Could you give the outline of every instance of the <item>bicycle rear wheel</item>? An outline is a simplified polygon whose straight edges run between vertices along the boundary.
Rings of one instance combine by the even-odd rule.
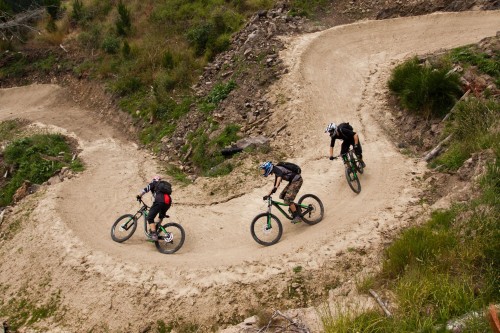
[[[127,214],[120,217],[116,220],[112,226],[111,231],[111,238],[115,241],[120,243],[126,241],[132,236],[135,231],[137,227],[137,222],[133,215]]]
[[[170,254],[174,253],[179,250],[182,246],[185,240],[185,232],[182,226],[177,223],[172,222],[164,224],[157,229],[158,237],[158,241],[154,242],[158,251],[164,254]]]
[[[320,199],[316,196],[312,194],[304,194],[298,201],[298,205],[301,206],[302,216],[302,220],[309,225],[313,225],[319,222],[323,219],[324,213],[324,207]],[[302,205],[306,205],[308,208],[302,208]]]
[[[254,240],[258,243],[265,246],[269,246],[274,244],[278,242],[282,235],[283,229],[282,225],[280,221],[275,215],[267,213],[261,213],[254,218],[251,224],[251,233]]]
[[[345,174],[347,182],[351,189],[356,193],[360,193],[361,189],[361,185],[358,177],[353,168],[349,166],[345,168]]]

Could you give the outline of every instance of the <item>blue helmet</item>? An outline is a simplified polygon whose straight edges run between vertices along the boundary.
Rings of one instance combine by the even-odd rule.
[[[270,174],[273,168],[273,166],[272,162],[268,161],[267,161],[263,163],[258,167],[263,170],[264,170],[263,176],[266,177]]]

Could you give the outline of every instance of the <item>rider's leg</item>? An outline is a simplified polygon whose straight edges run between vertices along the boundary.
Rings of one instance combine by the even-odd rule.
[[[287,191],[284,197],[284,202],[288,204],[292,213],[293,221],[295,222],[300,221],[300,212],[298,208],[297,204],[294,203],[294,200],[301,187],[303,183],[303,179],[299,178],[298,180],[290,182],[287,186]]]
[[[358,144],[356,145],[354,145],[354,150],[356,155],[358,159],[364,168],[366,166],[363,160],[362,153],[362,147],[360,142],[358,139]]]
[[[345,140],[342,142],[341,149],[341,154],[345,167],[348,167],[347,160],[347,154],[349,150],[349,148],[351,144],[349,141]]]

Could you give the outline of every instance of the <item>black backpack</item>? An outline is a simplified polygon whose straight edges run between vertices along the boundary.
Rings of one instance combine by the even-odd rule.
[[[157,181],[159,182],[155,185],[155,190],[157,193],[161,193],[170,195],[172,192],[172,188],[170,183],[166,181],[162,180],[161,181]]]
[[[297,165],[293,163],[289,162],[279,162],[275,165],[280,166],[281,166],[296,174],[301,174],[301,168]]]
[[[347,129],[351,131],[353,131],[353,127],[347,122],[348,123],[341,123],[338,125],[338,129],[341,133],[342,131],[342,129]]]

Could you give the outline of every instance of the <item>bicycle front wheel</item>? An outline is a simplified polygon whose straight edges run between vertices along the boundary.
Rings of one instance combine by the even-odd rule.
[[[116,220],[112,226],[111,231],[111,238],[115,241],[120,243],[126,241],[132,236],[135,231],[137,227],[137,222],[133,215],[127,214],[120,217]]]
[[[323,219],[324,213],[324,207],[320,199],[316,196],[312,194],[305,194],[299,199],[298,204],[300,207],[302,216],[302,220],[309,225],[313,225],[319,222]]]
[[[171,222],[163,225],[159,227],[157,231],[158,235],[158,241],[154,242],[158,251],[164,254],[171,254],[177,252],[182,246],[185,240],[185,232],[182,226],[177,223]]]
[[[361,185],[359,179],[357,175],[353,170],[353,168],[349,166],[350,167],[345,168],[345,174],[347,182],[351,189],[356,193],[360,193],[361,189]]]
[[[251,224],[251,233],[254,240],[258,243],[265,246],[269,246],[274,244],[278,242],[282,235],[283,229],[282,225],[280,221],[275,215],[267,213],[261,213],[254,218]]]

